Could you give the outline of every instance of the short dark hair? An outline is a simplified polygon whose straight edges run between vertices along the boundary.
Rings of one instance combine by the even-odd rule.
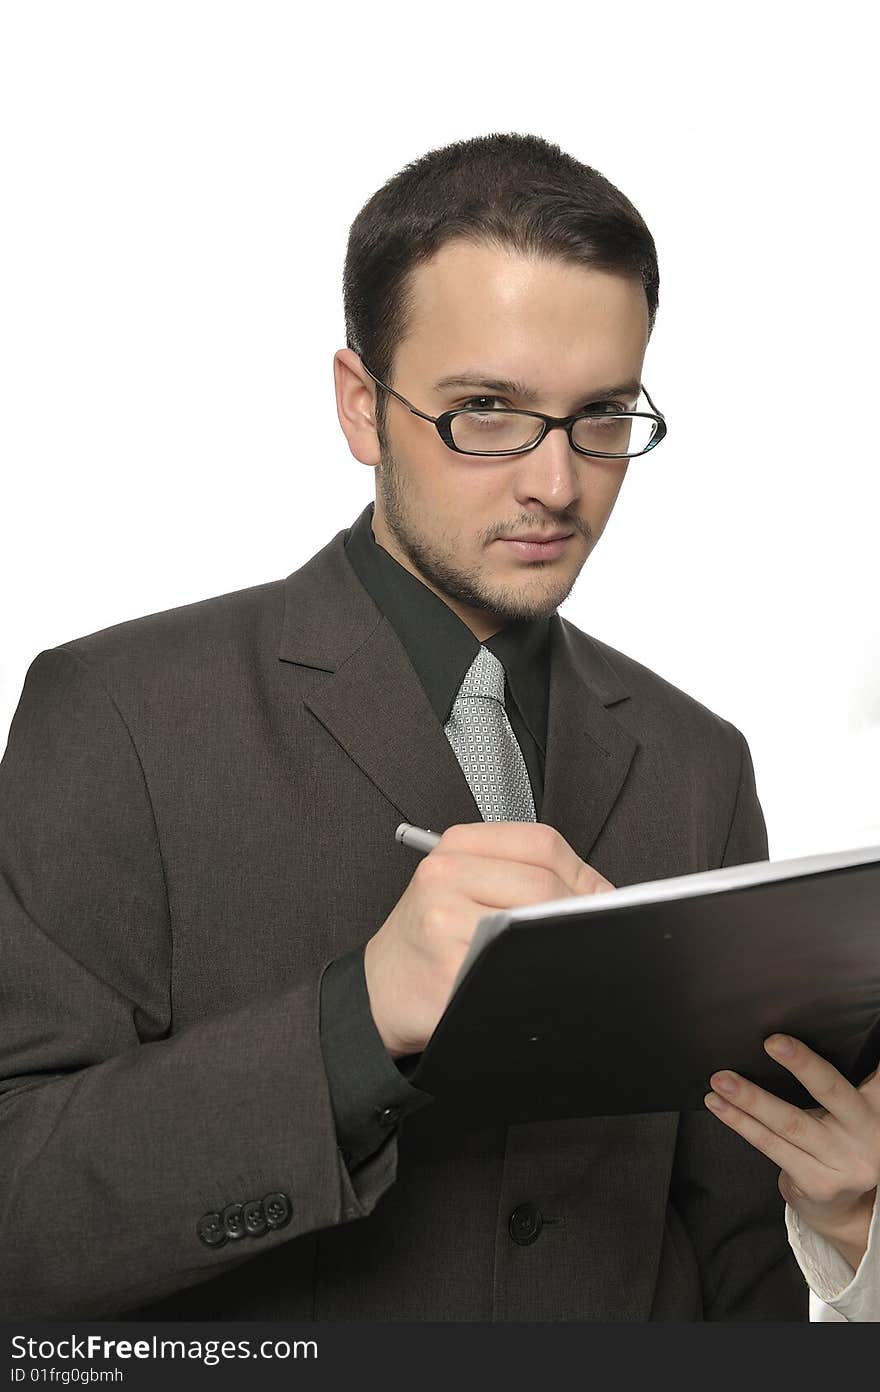
[[[455,237],[512,250],[528,255],[555,256],[587,267],[639,276],[644,286],[652,329],[658,306],[659,276],[655,243],[646,223],[629,199],[596,170],[576,160],[555,144],[532,134],[494,133],[435,148],[405,166],[370,197],[351,224],[344,267],[343,286],[346,341],[376,376],[389,383],[397,347],[405,335],[411,303],[408,294],[413,270]],[[381,438],[385,416],[385,392],[377,393],[377,425]]]

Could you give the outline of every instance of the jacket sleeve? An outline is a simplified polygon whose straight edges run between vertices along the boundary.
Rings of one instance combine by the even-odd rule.
[[[365,977],[363,945],[331,962],[322,977],[320,1011],[320,1037],[337,1137],[342,1159],[351,1174],[384,1143],[390,1129],[433,1100],[431,1095],[413,1086],[407,1078],[419,1061],[420,1054],[393,1061],[383,1043],[372,1016]]]
[[[175,1032],[171,1014],[172,931],[160,848],[145,775],[126,724],[104,686],[79,655],[58,647],[38,654],[28,672],[0,769],[0,1262],[0,1318],[109,1316],[198,1283],[298,1235],[367,1215],[395,1178],[398,1147],[394,1134],[351,1176],[340,1157],[319,1038],[320,967],[273,995]],[[255,1234],[238,1237],[244,1205],[249,1205]]]
[[[682,1217],[697,1254],[705,1320],[792,1321],[808,1319],[809,1293],[789,1246],[784,1218],[784,1204],[778,1189],[778,1167],[704,1109],[681,1114],[672,1179],[672,1200]],[[747,742],[739,731],[730,726],[739,748],[739,773],[731,820],[721,863],[726,866],[768,859],[768,847],[765,821],[757,795],[753,765]]]

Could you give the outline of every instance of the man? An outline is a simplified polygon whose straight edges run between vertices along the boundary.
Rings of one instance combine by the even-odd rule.
[[[376,473],[376,503],[288,578],[117,626],[41,653],[30,667],[2,768],[6,1018],[0,1139],[5,1188],[3,1314],[405,1320],[806,1319],[806,1290],[787,1246],[775,1167],[706,1112],[582,1119],[461,1131],[445,1124],[413,1077],[478,919],[491,910],[765,857],[767,843],[748,750],[741,732],[636,662],[583,634],[556,613],[605,527],[633,455],[660,442],[665,426],[640,384],[659,285],[653,241],[638,212],[608,181],[537,137],[496,135],[433,151],[391,180],[367,202],[351,229],[345,275],[348,345],[334,359],[338,416],[353,456]],[[439,846],[422,860],[393,841],[401,820],[444,832]]]

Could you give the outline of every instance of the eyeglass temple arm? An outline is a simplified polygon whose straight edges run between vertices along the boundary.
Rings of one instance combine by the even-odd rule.
[[[361,359],[361,365],[375,383],[397,399],[403,404],[414,414],[423,419],[433,424],[436,424],[437,418],[431,416],[419,410],[392,388],[382,382],[375,376]]]

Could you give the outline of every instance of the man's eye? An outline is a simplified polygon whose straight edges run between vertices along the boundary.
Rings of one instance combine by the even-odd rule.
[[[600,415],[614,413],[626,412],[629,408],[623,403],[608,401],[603,401],[589,404],[583,408],[583,413],[591,415]]]
[[[492,402],[497,403],[501,401],[500,398],[489,396],[483,396],[481,397],[472,398],[462,403],[461,409],[476,409],[483,410],[487,409],[485,403]]]

